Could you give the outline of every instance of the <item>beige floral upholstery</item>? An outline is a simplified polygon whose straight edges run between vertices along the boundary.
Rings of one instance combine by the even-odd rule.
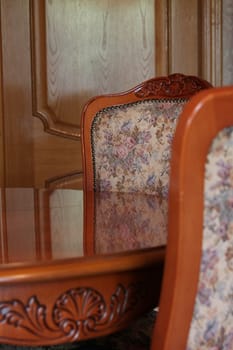
[[[233,350],[233,127],[222,130],[215,139],[211,147],[206,164],[205,177],[205,201],[203,243],[198,292],[196,299],[194,313],[189,336],[187,350]]]
[[[159,200],[155,195],[146,195],[141,193],[109,192],[100,192],[96,194],[95,198],[98,203],[96,207],[95,220],[95,252],[99,254],[120,252],[125,251],[165,245],[167,238],[167,200]]]
[[[141,192],[149,194],[155,194],[162,198],[166,198],[168,190],[169,172],[170,168],[169,164],[171,153],[171,144],[178,118],[182,111],[187,100],[175,99],[166,99],[158,100],[147,100],[106,108],[99,112],[95,117],[92,126],[92,133],[91,137],[94,167],[95,191]]]

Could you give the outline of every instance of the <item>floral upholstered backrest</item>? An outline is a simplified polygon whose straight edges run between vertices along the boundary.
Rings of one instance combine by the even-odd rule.
[[[202,251],[198,290],[187,346],[188,350],[233,350],[233,127],[229,127],[221,131],[214,140],[208,155],[205,172],[204,213],[204,221]]]
[[[155,194],[162,198],[167,197],[169,178],[171,148],[171,144],[178,118],[182,111],[187,99],[155,99],[140,101],[106,108],[97,113],[93,121],[91,138],[92,146],[92,152],[94,171],[94,187],[96,191],[141,192],[149,194]]]

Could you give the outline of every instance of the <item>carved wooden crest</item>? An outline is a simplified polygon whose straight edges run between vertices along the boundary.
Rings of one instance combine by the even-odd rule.
[[[208,82],[197,77],[193,76],[188,76],[181,74],[173,74],[166,77],[161,77],[152,79],[145,82],[140,85],[135,91],[135,95],[140,98],[155,97],[170,97],[187,98],[194,94],[203,89],[209,88],[212,86]]]

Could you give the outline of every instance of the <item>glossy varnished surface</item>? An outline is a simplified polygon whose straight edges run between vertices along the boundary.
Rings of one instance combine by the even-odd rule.
[[[162,276],[166,234],[162,213],[166,213],[166,207],[160,206],[156,198],[139,194],[99,193],[95,196],[93,192],[87,193],[83,204],[83,192],[78,190],[59,189],[55,190],[24,188],[2,188],[0,197],[1,211],[1,253],[0,276],[0,343],[39,345],[56,344],[77,341],[107,334],[125,327],[134,319],[158,304]],[[151,275],[156,276],[156,281],[151,283]]]
[[[84,111],[88,121],[87,125],[82,124],[84,166],[84,212],[82,213],[82,194],[77,191],[59,189],[52,190],[53,184],[60,185],[60,177],[48,183],[50,190],[24,189],[3,189],[1,195],[2,214],[0,284],[0,342],[30,345],[63,343],[101,336],[128,326],[130,322],[158,304],[162,278],[166,238],[167,200],[141,194],[100,193],[95,195],[93,191],[93,171],[89,137],[92,118],[100,108],[153,98],[160,98],[165,95],[189,97],[200,89],[210,87],[210,84],[200,79],[175,74],[169,77],[152,79],[124,93],[97,98],[87,105]]]
[[[155,196],[132,193],[95,193],[93,210],[83,210],[83,192],[78,190],[64,189],[51,190],[27,188],[2,188],[0,197],[1,205],[1,266],[17,263],[32,264],[36,263],[81,257],[86,258],[90,255],[112,254],[159,246],[163,246],[166,242],[166,218],[167,210],[166,201],[159,202]],[[90,225],[84,230],[84,216]],[[85,247],[86,241],[90,248]]]
[[[95,254],[105,254],[149,248],[162,246],[166,244],[167,232],[167,199],[159,199],[155,196],[138,193],[101,192],[96,194],[95,207]]]
[[[223,87],[201,92],[192,99],[185,109],[180,119],[173,142],[173,154],[171,162],[171,183],[169,195],[168,235],[166,259],[163,284],[160,301],[160,311],[156,323],[153,339],[152,349],[167,350],[175,349],[184,350],[188,348],[193,349],[221,347],[227,344],[226,338],[231,333],[223,331],[224,325],[220,323],[221,331],[217,332],[216,326],[210,337],[206,336],[207,332],[202,323],[200,323],[200,331],[196,339],[198,344],[194,346],[188,342],[192,318],[199,322],[203,322],[199,316],[197,308],[208,305],[209,310],[204,317],[209,326],[217,323],[212,314],[211,304],[213,300],[217,301],[210,293],[212,286],[206,285],[200,277],[204,265],[208,266],[207,271],[214,289],[226,282],[219,280],[218,273],[221,275],[221,267],[217,273],[213,270],[211,258],[204,253],[211,251],[217,257],[216,261],[224,261],[225,255],[223,251],[215,253],[215,249],[222,245],[217,241],[225,241],[220,234],[211,249],[204,244],[205,238],[205,227],[214,235],[216,228],[216,218],[207,225],[206,209],[211,202],[206,194],[208,188],[209,195],[220,196],[210,181],[213,175],[212,170],[207,176],[206,171],[208,167],[210,148],[216,136],[226,128],[233,127],[233,87]],[[231,225],[225,217],[227,210],[224,205],[219,206],[217,215],[214,204],[211,209],[214,218],[220,215],[219,222],[230,230]],[[204,285],[205,302],[195,303],[200,286]],[[219,147],[215,150],[219,158],[215,164],[231,164],[224,162],[223,148]],[[227,194],[226,199],[230,203],[231,186],[225,184],[224,177],[224,186]],[[229,299],[223,286],[224,293],[220,295],[222,300],[227,303]],[[230,309],[225,304],[226,315]],[[219,174],[219,184],[222,176],[220,169]],[[230,340],[228,348],[233,348]],[[198,299],[201,300],[201,292]],[[228,319],[225,314],[223,318]],[[212,224],[213,228],[208,229]]]

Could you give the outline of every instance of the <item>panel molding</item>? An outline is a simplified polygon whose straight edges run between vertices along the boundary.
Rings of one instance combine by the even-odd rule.
[[[42,121],[45,131],[51,134],[67,138],[79,140],[80,138],[80,127],[65,122],[61,122],[55,112],[51,108],[48,103],[47,91],[48,89],[47,85],[46,60],[46,7],[45,0],[38,1],[36,0],[30,0],[30,20],[31,42],[31,54],[32,76],[32,112],[33,116],[38,118]]]
[[[221,86],[223,79],[222,52],[222,25],[223,27],[222,18],[222,0],[206,0],[201,2],[202,8],[202,39],[203,37],[202,46],[202,74],[205,79],[211,82],[213,86]]]
[[[161,0],[159,1],[155,1],[155,57],[156,75],[161,76],[170,75],[169,62],[170,58],[169,45],[169,0]]]
[[[0,43],[1,41],[0,48],[0,130],[1,128],[0,137],[0,185],[4,187],[5,181],[5,172],[6,166],[5,168],[4,140],[5,135],[4,134],[4,100],[3,73],[3,63],[2,50],[3,52],[2,43],[2,27],[0,24]],[[2,14],[1,5],[0,8],[0,19],[2,18]]]
[[[156,51],[156,76],[166,75],[178,72],[181,73],[197,75],[207,80],[214,86],[220,86],[222,83],[222,0],[205,0],[201,1],[197,0],[184,1],[172,0],[161,0],[156,2],[155,11]],[[178,33],[185,33],[185,37],[192,35],[192,45],[191,49],[181,45],[176,49],[176,42],[179,43],[180,38]],[[189,9],[191,5],[193,10],[190,23],[186,20],[177,22],[175,19],[184,17],[185,13],[189,13]],[[193,71],[190,71],[190,67],[184,63],[192,61]],[[193,57],[194,49],[197,55],[197,59]],[[192,20],[196,23],[196,27],[192,27]],[[184,59],[186,56],[186,62]]]
[[[45,181],[45,188],[54,189],[60,188],[77,189],[82,189],[83,187],[83,172],[81,171],[74,171],[67,174],[64,174],[60,176],[56,176],[48,179]]]

